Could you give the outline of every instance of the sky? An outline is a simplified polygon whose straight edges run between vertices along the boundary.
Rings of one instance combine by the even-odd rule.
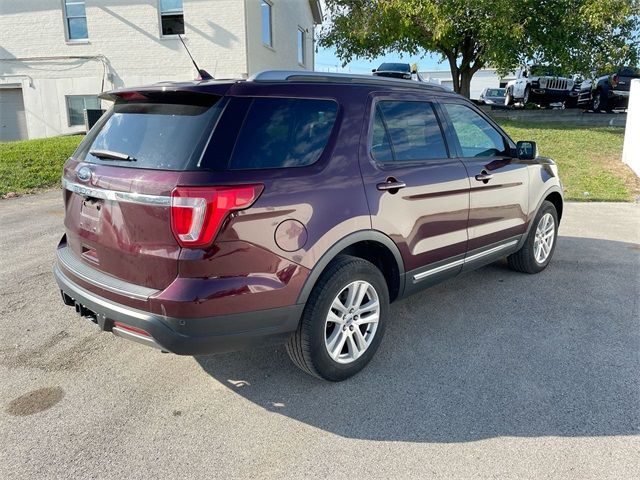
[[[343,68],[333,49],[323,48],[319,47],[315,55],[315,70],[347,73],[362,74],[371,73],[372,68],[376,68],[383,62],[417,63],[419,71],[434,70],[443,70],[448,71],[449,67],[447,63],[442,63],[438,64],[438,56],[433,54],[428,54],[422,58],[418,55],[411,56],[407,55],[403,56],[397,53],[393,53],[383,56],[377,58],[372,61],[361,59],[355,59]]]

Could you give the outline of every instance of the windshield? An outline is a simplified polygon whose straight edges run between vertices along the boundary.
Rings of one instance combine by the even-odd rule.
[[[561,76],[559,71],[553,67],[549,66],[532,66],[530,69],[530,75],[535,76]]]
[[[393,71],[410,72],[410,66],[409,64],[397,63],[382,63],[378,69],[380,71]]]
[[[499,97],[504,97],[505,95],[505,89],[499,88],[497,89],[488,89],[486,93],[486,96]]]
[[[214,124],[223,107],[220,97],[213,96],[197,104],[146,102],[116,103],[90,132],[80,145],[76,153],[76,159],[92,163],[150,169],[173,170],[185,170],[195,167],[209,137]]]

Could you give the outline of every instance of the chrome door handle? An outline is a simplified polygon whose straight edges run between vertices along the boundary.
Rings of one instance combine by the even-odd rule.
[[[393,180],[389,180],[385,182],[377,184],[377,189],[380,191],[387,191],[398,190],[406,187],[406,183],[401,181]]]
[[[485,171],[484,171],[479,174],[475,176],[475,178],[477,181],[481,181],[485,183],[486,183],[493,178],[493,174],[488,173]]]

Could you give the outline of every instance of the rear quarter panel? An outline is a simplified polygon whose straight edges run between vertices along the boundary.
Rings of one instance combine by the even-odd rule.
[[[334,85],[252,85],[247,82],[231,90],[229,95],[328,98],[339,104],[338,116],[327,146],[317,162],[305,167],[252,170],[183,172],[179,183],[187,185],[264,184],[264,191],[251,208],[232,214],[222,226],[213,248],[197,250],[183,249],[180,256],[180,277],[200,278],[214,274],[222,278],[245,277],[243,285],[254,285],[256,288],[242,288],[233,292],[200,291],[202,301],[218,296],[229,297],[222,302],[218,300],[215,305],[229,311],[248,310],[293,304],[310,271],[331,246],[351,232],[372,228],[357,158],[357,150],[361,133],[366,93],[352,87],[342,89]],[[245,298],[244,293],[252,293],[250,304]]]

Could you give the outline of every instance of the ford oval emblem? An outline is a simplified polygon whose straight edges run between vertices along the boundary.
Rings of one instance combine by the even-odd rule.
[[[82,181],[86,181],[90,180],[92,173],[90,168],[86,166],[82,166],[81,168],[77,170],[76,175],[78,179]]]

